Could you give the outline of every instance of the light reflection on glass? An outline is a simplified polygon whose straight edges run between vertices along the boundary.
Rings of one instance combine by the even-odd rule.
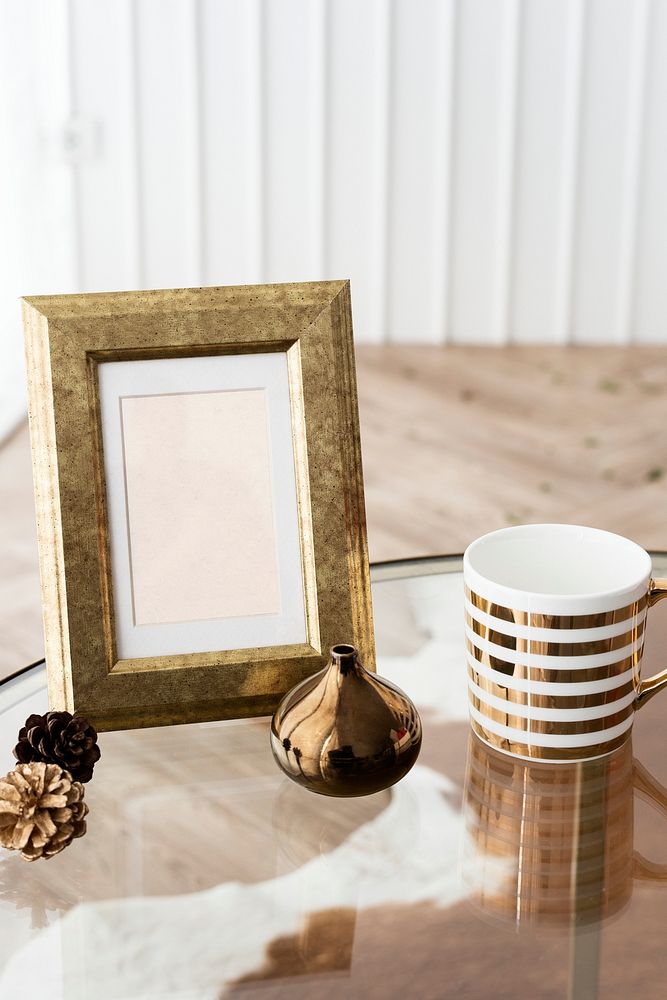
[[[597,923],[618,913],[631,897],[634,878],[666,880],[667,867],[647,863],[633,848],[635,789],[661,809],[667,810],[667,793],[634,758],[631,739],[607,757],[570,764],[549,764],[519,760],[489,748],[471,733],[464,794],[465,827],[462,872],[474,902],[488,916],[520,926],[542,924],[571,926],[574,919],[577,924]]]

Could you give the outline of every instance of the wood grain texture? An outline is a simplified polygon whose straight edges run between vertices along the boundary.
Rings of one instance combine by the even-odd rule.
[[[387,347],[379,349],[361,346],[357,354],[371,560],[462,551],[478,534],[514,523],[556,521],[588,524],[625,534],[648,548],[667,548],[667,431],[664,424],[667,399],[667,349],[655,348],[512,347],[495,349],[467,347]]]
[[[372,623],[348,281],[272,286],[252,286],[33,298],[24,301],[32,441],[35,466],[38,532],[51,707],[82,712],[99,730],[268,714],[291,686],[325,666],[329,647],[345,639],[357,646],[371,670],[374,664]],[[308,629],[307,642],[293,645],[119,659],[116,648],[97,376],[98,362],[143,357],[186,357],[297,349],[297,357],[287,366],[295,399],[291,430],[298,444],[296,465],[304,587]]]

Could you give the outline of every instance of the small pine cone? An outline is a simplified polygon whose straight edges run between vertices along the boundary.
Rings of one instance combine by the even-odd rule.
[[[21,851],[22,858],[28,861],[51,857],[64,849],[73,839],[84,835],[86,831],[85,817],[89,809],[83,801],[84,789],[81,783],[73,780],[70,773],[55,764],[39,762],[19,764],[0,781],[0,844],[5,848]]]
[[[85,783],[91,779],[95,764],[100,757],[100,750],[97,744],[97,733],[91,724],[82,716],[72,716],[68,711],[51,711],[42,716],[37,714],[30,715],[19,732],[18,741],[13,752],[16,759],[21,763],[39,761],[58,764],[62,768],[68,770],[74,779]]]

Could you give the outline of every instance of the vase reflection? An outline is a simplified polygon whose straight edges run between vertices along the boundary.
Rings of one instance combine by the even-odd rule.
[[[563,925],[595,923],[615,915],[629,901],[635,878],[667,882],[667,865],[650,864],[633,849],[635,791],[667,815],[667,791],[634,759],[631,740],[607,757],[570,764],[549,764],[519,760],[489,748],[471,732],[464,795],[465,827],[462,872],[475,904],[489,916],[517,925]]]
[[[272,818],[272,823],[282,867],[286,871],[294,870],[316,858],[327,858],[363,826],[374,821],[392,802],[392,793],[387,789],[369,796],[334,800],[330,803],[305,793],[303,789],[289,781],[283,781],[276,795]]]

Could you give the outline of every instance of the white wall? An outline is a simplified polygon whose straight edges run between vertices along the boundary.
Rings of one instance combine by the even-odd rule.
[[[0,204],[3,232],[0,317],[4,342],[18,342],[13,298],[20,293],[352,277],[356,336],[364,341],[465,342],[662,342],[667,323],[667,0],[0,0]]]

